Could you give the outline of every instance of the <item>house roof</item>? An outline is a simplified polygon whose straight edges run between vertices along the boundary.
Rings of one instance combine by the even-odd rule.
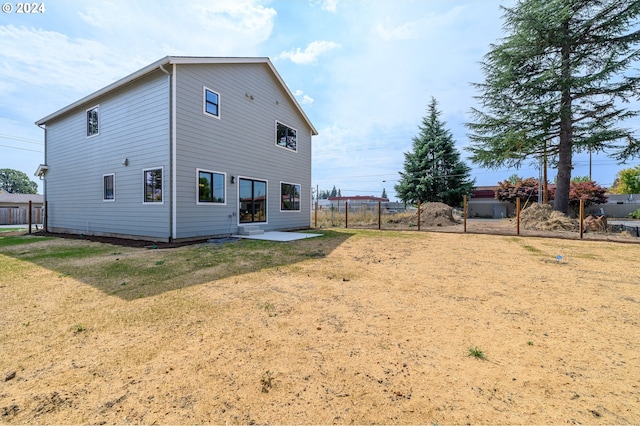
[[[12,193],[0,192],[0,203],[28,203],[30,200],[34,203],[43,203],[43,195],[39,194],[22,194]]]
[[[304,119],[311,130],[313,135],[318,135],[317,131],[277,71],[268,57],[203,57],[181,56],[167,56],[115,82],[59,110],[35,122],[36,125],[43,125],[52,120],[78,107],[131,82],[164,66],[174,64],[266,64],[283,88]]]

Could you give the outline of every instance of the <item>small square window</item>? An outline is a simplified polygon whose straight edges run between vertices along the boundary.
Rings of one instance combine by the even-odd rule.
[[[96,106],[86,111],[86,121],[87,137],[93,136],[99,134],[99,108],[100,107]]]
[[[225,204],[225,174],[198,170],[198,203],[212,203]]]
[[[204,90],[204,113],[214,116],[218,118],[220,117],[220,95],[217,93],[205,87]]]
[[[163,201],[162,178],[162,167],[157,169],[144,170],[144,203],[160,203]]]
[[[285,183],[281,183],[281,211],[300,211],[300,185],[296,184]]]
[[[279,122],[276,122],[276,145],[280,147],[288,149],[293,151],[297,151],[297,131]]]
[[[115,175],[113,174],[103,175],[103,201],[115,201]]]

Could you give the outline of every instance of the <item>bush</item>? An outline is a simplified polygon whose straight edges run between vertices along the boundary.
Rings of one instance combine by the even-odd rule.
[[[640,219],[640,209],[637,209],[629,214],[630,217],[636,219]]]

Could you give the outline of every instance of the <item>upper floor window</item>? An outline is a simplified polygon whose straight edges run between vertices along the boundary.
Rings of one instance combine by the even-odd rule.
[[[300,211],[300,185],[296,184],[285,183],[281,183],[281,210]]]
[[[205,87],[204,88],[204,113],[220,118],[220,95],[217,93]]]
[[[115,201],[115,174],[108,174],[103,176],[103,201]]]
[[[91,108],[86,111],[86,124],[87,134],[86,132],[87,137],[93,136],[99,134],[99,108],[100,107],[96,106]]]
[[[296,130],[276,121],[276,145],[293,151],[297,151],[297,132]]]
[[[154,169],[144,170],[144,202],[147,203],[157,202],[161,203],[163,200],[162,179],[163,169],[161,168]]]
[[[198,170],[198,203],[218,203],[225,204],[225,174],[221,173],[211,172],[202,170]]]

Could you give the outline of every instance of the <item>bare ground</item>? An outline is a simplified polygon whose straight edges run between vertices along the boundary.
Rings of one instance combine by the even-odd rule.
[[[188,285],[133,300],[107,294],[98,287],[25,261],[18,269],[2,270],[7,254],[0,254],[0,423],[17,424],[199,424],[203,423],[280,424],[471,424],[640,424],[640,294],[639,245],[549,238],[422,232],[360,232],[342,229],[338,240],[310,239],[290,244],[318,255],[301,262],[220,278],[205,270]],[[135,248],[119,248],[129,256],[158,256],[157,251]],[[470,357],[470,349],[482,350],[484,357]]]

